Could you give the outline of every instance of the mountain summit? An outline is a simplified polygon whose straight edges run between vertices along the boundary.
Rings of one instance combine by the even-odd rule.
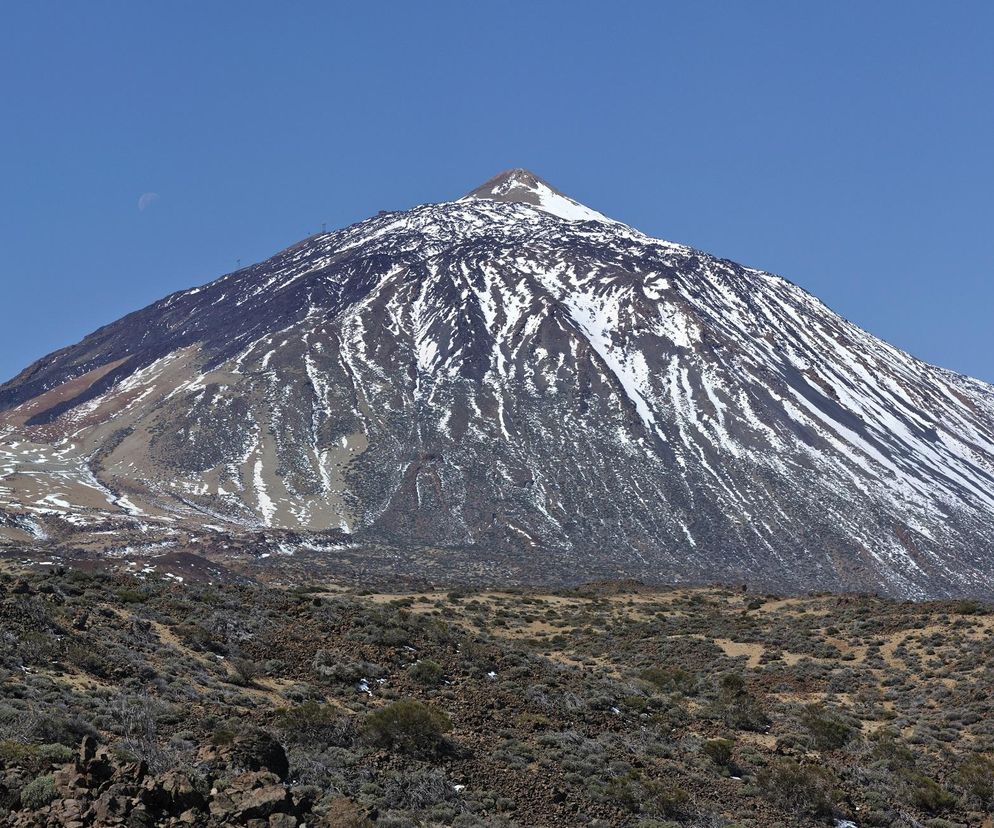
[[[561,218],[579,221],[589,220],[611,222],[607,217],[568,197],[528,170],[516,168],[499,174],[466,195],[465,199],[477,198],[504,202],[529,204]]]
[[[458,200],[382,214],[344,229],[312,237],[266,260],[139,310],[32,365],[0,389],[0,538],[9,544],[104,549],[111,527],[129,527],[128,548],[181,548],[215,534],[277,536],[288,551],[331,538],[359,561],[374,547],[415,570],[443,555],[458,577],[562,582],[626,575],[656,581],[736,581],[773,589],[870,589],[908,596],[994,593],[994,388],[921,362],[859,329],[786,280],[640,233],[577,203],[527,171],[512,169]]]

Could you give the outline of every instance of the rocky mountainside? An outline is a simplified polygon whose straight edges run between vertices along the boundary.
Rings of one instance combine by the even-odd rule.
[[[526,171],[512,169],[456,201],[384,213],[344,229],[310,237],[267,260],[139,310],[31,366],[0,388],[0,526],[10,543],[42,542],[69,532],[105,532],[116,519],[157,535],[163,545],[183,525],[209,531],[292,530],[301,545],[313,536],[427,552],[443,550],[495,575],[522,573],[555,581],[625,575],[660,581],[734,580],[783,589],[873,589],[899,595],[994,594],[994,387],[916,360],[856,327],[787,280],[643,234],[577,203]]]

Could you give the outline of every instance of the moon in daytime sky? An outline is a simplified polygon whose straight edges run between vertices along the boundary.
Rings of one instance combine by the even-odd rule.
[[[159,195],[154,192],[147,192],[142,194],[138,200],[138,208],[140,212],[144,211],[155,202],[159,200]]]

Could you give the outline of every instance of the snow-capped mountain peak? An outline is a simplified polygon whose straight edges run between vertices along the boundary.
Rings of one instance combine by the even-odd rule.
[[[855,326],[785,279],[649,237],[576,203],[526,170],[511,170],[460,199],[386,214],[305,240],[264,261],[149,306],[40,361],[0,388],[0,544],[6,525],[61,537],[66,524],[102,526],[110,514],[268,532],[347,532],[355,542],[443,550],[479,573],[542,580],[632,576],[659,581],[739,581],[780,589],[875,589],[912,596],[994,592],[994,388],[918,361]]]
[[[464,199],[487,199],[498,201],[529,204],[546,212],[571,221],[597,221],[611,223],[617,222],[567,196],[530,171],[519,167],[500,173],[466,195]]]

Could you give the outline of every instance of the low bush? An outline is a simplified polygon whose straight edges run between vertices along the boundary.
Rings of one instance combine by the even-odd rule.
[[[378,677],[383,673],[383,667],[363,661],[345,661],[337,657],[335,653],[325,650],[319,650],[316,654],[312,665],[316,674],[330,683],[347,684],[355,683],[363,679],[368,679]]]
[[[977,800],[982,807],[988,807],[994,804],[994,759],[988,756],[978,755],[971,755],[960,764],[956,774],[956,780],[968,795]]]
[[[444,743],[444,736],[451,728],[451,722],[445,714],[413,699],[402,699],[367,715],[361,730],[364,740],[373,746],[388,748],[407,753],[418,754],[437,752]]]
[[[308,700],[297,706],[281,709],[275,716],[274,723],[281,733],[284,741],[288,744],[323,747],[332,745],[341,747],[350,746],[355,739],[355,727],[350,718],[342,715],[340,711],[331,705],[323,704],[313,700]]]
[[[832,750],[844,747],[854,736],[856,732],[855,728],[841,717],[820,704],[812,704],[805,707],[800,717],[801,722],[808,731],[816,748],[820,750]]]
[[[642,671],[639,677],[644,681],[648,682],[657,688],[669,692],[689,692],[693,685],[693,676],[679,667],[652,667]]]
[[[786,808],[798,814],[808,814],[812,816],[830,816],[834,808],[836,797],[835,791],[836,781],[833,774],[823,767],[807,766],[790,759],[779,759],[757,774],[757,781],[766,796]]]
[[[57,796],[54,775],[47,775],[38,777],[26,785],[22,790],[20,795],[22,806],[29,809],[36,810],[52,802]]]
[[[905,779],[910,801],[918,808],[931,814],[938,814],[949,810],[955,807],[957,803],[957,797],[934,780],[920,773],[907,774]]]
[[[730,740],[724,739],[717,739],[709,740],[703,744],[703,751],[714,763],[720,767],[728,767],[732,761],[732,751],[735,743]]]
[[[440,684],[443,678],[444,674],[443,668],[437,662],[428,659],[419,661],[410,668],[410,675],[413,680],[418,683],[427,686],[436,686]]]
[[[602,789],[604,798],[634,813],[640,813],[651,816],[674,817],[682,813],[690,798],[688,793],[670,780],[646,779],[637,770],[613,777]]]
[[[915,768],[915,757],[913,752],[901,741],[899,736],[890,729],[879,731],[874,745],[869,756],[876,762],[883,764],[889,771],[906,771]]]
[[[228,663],[231,670],[229,680],[236,685],[248,687],[253,685],[257,679],[263,675],[264,671],[262,667],[253,661],[245,658],[231,658]]]
[[[763,732],[768,729],[770,721],[758,699],[747,690],[744,679],[737,673],[725,674],[720,683],[719,692],[713,707],[714,714],[732,728],[740,730]]]

